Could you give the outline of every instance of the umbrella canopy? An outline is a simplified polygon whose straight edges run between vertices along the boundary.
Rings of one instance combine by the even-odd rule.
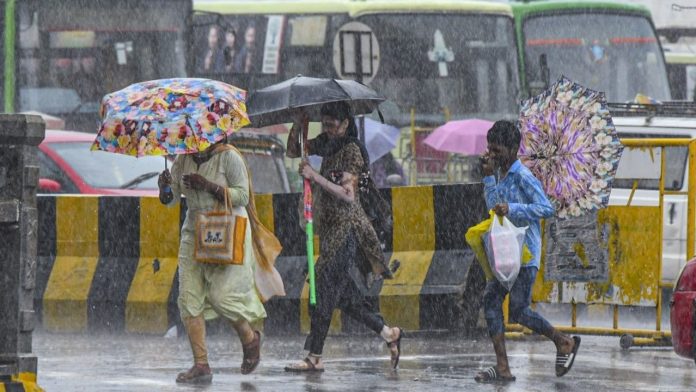
[[[134,84],[116,92],[108,94],[103,98],[100,113],[103,120],[91,150],[101,150],[135,156],[196,153],[204,150],[209,146],[249,123],[245,103],[246,92],[233,86],[212,80],[177,78],[150,81]]]
[[[396,147],[398,141],[401,135],[401,131],[396,127],[366,118],[365,119],[365,143],[370,159],[370,163],[372,163],[386,154]]]
[[[437,150],[446,152],[457,153],[465,155],[479,155],[485,152],[487,148],[487,133],[494,123],[486,120],[474,119],[468,119],[466,120],[450,121],[435,129],[423,142],[427,145]]]
[[[291,79],[259,90],[250,95],[248,102],[249,114],[253,127],[262,127],[282,123],[289,123],[294,121],[295,109],[303,107],[308,114],[310,119],[317,122],[320,118],[319,111],[321,104],[329,102],[345,101],[350,104],[354,115],[368,114],[374,111],[385,98],[363,84],[354,81],[305,77],[300,75]]]
[[[519,153],[521,159],[542,183],[547,193],[552,199],[559,218],[582,216],[586,212],[602,208],[607,205],[612,184],[623,148],[618,137],[608,110],[604,93],[588,89],[562,76],[551,88],[540,95],[522,103],[520,118],[522,141]]]

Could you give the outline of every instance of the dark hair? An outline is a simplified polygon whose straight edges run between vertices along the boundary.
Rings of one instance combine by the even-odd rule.
[[[350,105],[344,101],[338,101],[336,102],[330,102],[323,104],[320,109],[320,113],[322,116],[326,115],[337,119],[341,121],[348,119],[349,121],[345,136],[353,138],[358,138],[357,126],[356,126]]]
[[[494,123],[487,133],[487,139],[488,143],[494,143],[505,147],[511,150],[517,151],[519,148],[521,140],[521,135],[516,124],[510,121],[500,120]]]

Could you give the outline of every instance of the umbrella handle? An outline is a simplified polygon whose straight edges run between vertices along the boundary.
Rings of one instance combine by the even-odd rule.
[[[167,155],[164,155],[165,165],[165,171],[168,170],[168,161],[167,157],[168,159]]]
[[[315,272],[314,263],[314,250],[313,243],[314,239],[313,226],[312,199],[312,193],[310,181],[305,178],[304,181],[304,212],[306,223],[305,229],[306,233],[306,240],[308,269],[309,291],[309,304],[312,306],[316,306]],[[307,118],[302,124],[302,133],[300,139],[302,154],[302,158],[307,158],[309,152],[307,140],[308,134],[308,126],[309,122]]]
[[[307,158],[309,154],[308,137],[308,132],[309,120],[310,119],[306,118],[301,125],[302,126],[301,143],[302,154],[303,158]]]
[[[315,277],[314,254],[314,239],[313,220],[311,206],[311,190],[309,180],[305,179],[304,188],[305,186],[305,215],[306,223],[305,227],[306,235],[306,247],[308,271],[309,295],[309,305],[316,306],[316,288]]]

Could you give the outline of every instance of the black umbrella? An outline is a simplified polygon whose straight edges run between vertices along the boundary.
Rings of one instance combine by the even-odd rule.
[[[254,127],[262,127],[282,123],[289,123],[294,121],[295,109],[302,108],[307,112],[311,121],[320,121],[319,111],[321,104],[329,102],[344,101],[350,104],[354,115],[368,114],[374,111],[385,98],[370,88],[356,81],[305,77],[299,75],[291,79],[256,91],[247,99],[247,112]]]

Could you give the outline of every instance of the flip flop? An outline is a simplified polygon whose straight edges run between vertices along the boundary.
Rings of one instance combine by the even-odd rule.
[[[566,354],[558,353],[556,355],[556,362],[555,369],[557,377],[562,377],[570,371],[572,367],[578,351],[581,341],[580,337],[576,336],[572,336],[575,343],[571,353]]]
[[[397,349],[397,353],[395,356],[392,352],[391,357],[392,369],[396,370],[398,368],[399,360],[400,360],[401,348],[400,344],[404,334],[403,329],[399,327],[399,337],[395,340],[391,342],[386,343],[391,353],[391,344],[395,344]]]
[[[304,372],[323,372],[325,368],[319,368],[306,356],[303,360],[307,365],[306,367],[302,367],[294,365],[287,366],[283,369],[287,372],[303,373]]]
[[[475,381],[479,383],[501,383],[503,384],[516,381],[516,377],[514,376],[505,377],[500,375],[495,367],[489,367],[474,377]]]

